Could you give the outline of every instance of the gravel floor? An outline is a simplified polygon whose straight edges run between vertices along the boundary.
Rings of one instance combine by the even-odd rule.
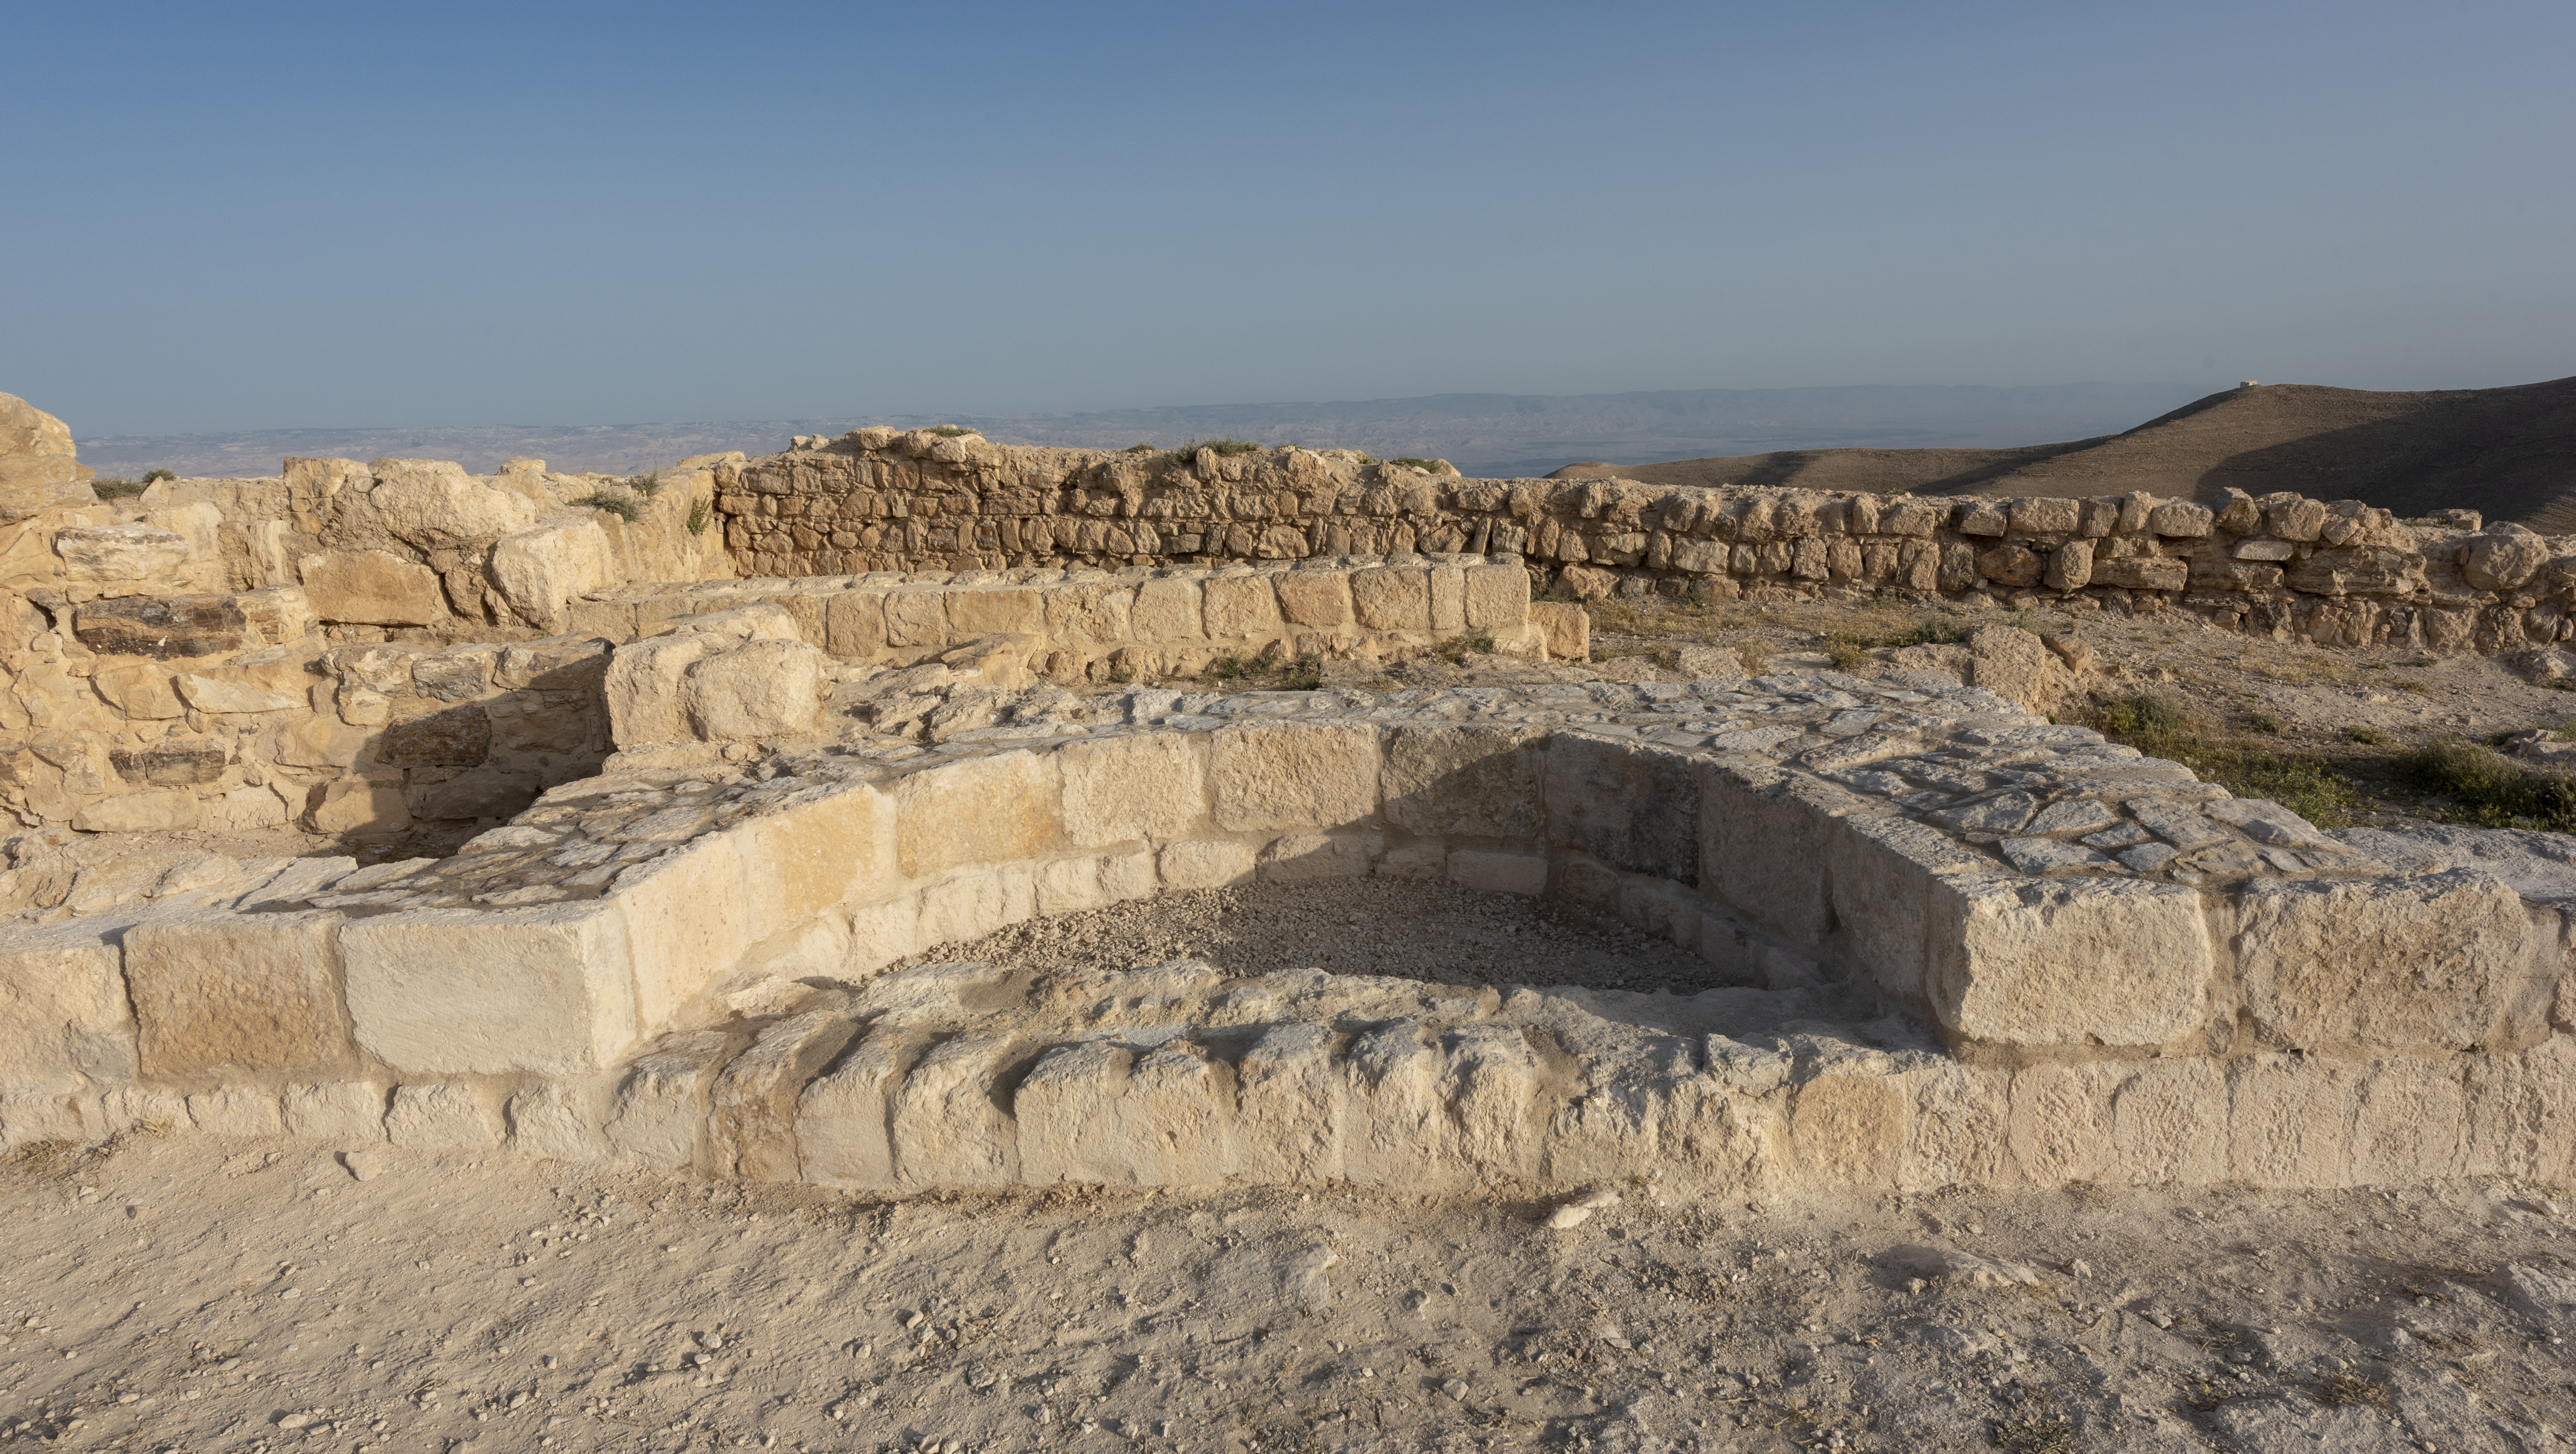
[[[1544,901],[1471,892],[1437,881],[1362,879],[1193,891],[1017,925],[975,941],[936,946],[904,966],[967,959],[1030,972],[1077,966],[1126,968],[1190,957],[1243,976],[1311,968],[1344,975],[1381,975],[1455,985],[1522,984],[1689,994],[1736,982],[1689,952],[1579,909]]]

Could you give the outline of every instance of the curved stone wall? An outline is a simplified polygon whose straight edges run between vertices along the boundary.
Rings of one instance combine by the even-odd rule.
[[[1209,696],[1129,691],[1125,724],[669,768],[569,783],[453,859],[380,866],[278,864],[13,936],[0,956],[8,1041],[0,1136],[95,1135],[144,1119],[225,1131],[613,1158],[721,1175],[891,1187],[1087,1182],[1583,1180],[1636,1173],[1715,1190],[2130,1181],[2316,1186],[2486,1173],[2558,1179],[2576,1142],[2560,913],[2477,872],[2394,872],[2267,804],[2237,802],[2188,774],[1933,675],[1868,682],[1830,676],[1664,686]],[[1473,990],[1316,976],[1241,983],[1184,964],[1106,978],[1080,1001],[1035,1001],[973,966],[870,972],[1013,922],[1175,889],[1371,873],[1592,903],[1720,963],[1749,986],[1681,999],[1511,986]],[[1803,1017],[1807,985],[1861,983],[1920,1017],[1835,1027]]]

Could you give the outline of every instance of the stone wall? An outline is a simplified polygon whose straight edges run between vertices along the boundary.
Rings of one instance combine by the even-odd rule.
[[[1223,457],[1002,447],[977,437],[866,428],[839,439],[802,438],[792,450],[718,472],[725,541],[743,573],[768,576],[1039,565],[1144,566],[1191,560],[1272,560],[1355,553],[1464,552],[1524,558],[1538,583],[1590,600],[1618,591],[1688,590],[1724,600],[1852,599],[1890,590],[1930,599],[2060,602],[2077,609],[2194,610],[2229,628],[2332,645],[2389,645],[2448,654],[2568,639],[2576,630],[2576,538],[2543,538],[2512,524],[2481,531],[2474,512],[2446,512],[2442,522],[2402,522],[2361,502],[2231,494],[2215,508],[2137,493],[2097,499],[1937,499],[1772,489],[1699,489],[1616,480],[1474,480],[1328,451],[1281,448]]]
[[[1471,1185],[1505,1176],[1580,1182],[1636,1174],[1707,1192],[2108,1182],[2335,1187],[2475,1174],[2563,1179],[2576,1144],[2565,908],[2472,870],[2406,871],[2156,761],[1928,675],[1385,694],[1111,695],[1124,720],[952,742],[682,763],[567,784],[457,857],[356,869],[345,860],[200,868],[149,898],[13,932],[1,948],[2,1138],[100,1134],[142,1119],[224,1132],[524,1151],[767,1179],[892,1188],[1088,1182]],[[881,965],[1020,921],[1184,888],[1367,875],[1414,876],[1592,904],[1732,968],[1754,986],[1680,999],[1518,986],[1465,990],[1292,976],[1245,985],[1181,964],[1075,987],[1073,1001],[1021,1004],[975,965],[871,976]],[[1809,1017],[1801,987],[1833,980],[1871,987],[1923,1017],[1835,1029]]]

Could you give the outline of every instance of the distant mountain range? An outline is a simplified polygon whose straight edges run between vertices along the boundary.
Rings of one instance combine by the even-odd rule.
[[[106,475],[130,475],[160,466],[191,476],[275,474],[285,455],[456,459],[475,472],[489,472],[510,456],[537,456],[557,470],[633,473],[696,454],[738,449],[756,455],[780,451],[794,434],[838,434],[863,425],[966,424],[998,442],[1096,448],[1229,436],[1319,448],[1356,448],[1382,456],[1444,457],[1472,476],[1541,476],[1577,460],[1623,465],[1801,449],[1985,448],[2103,435],[2170,411],[2206,392],[2208,385],[2086,383],[2022,387],[1889,385],[1746,390],[1694,390],[1570,396],[1463,394],[1369,401],[1170,407],[1043,415],[890,415],[699,423],[263,430],[213,434],[80,438],[80,458]]]

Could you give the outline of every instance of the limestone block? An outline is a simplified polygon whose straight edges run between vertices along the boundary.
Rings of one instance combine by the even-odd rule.
[[[580,597],[609,585],[620,577],[616,555],[603,528],[594,517],[518,531],[501,538],[492,546],[486,575],[515,615],[533,627],[551,633],[567,630],[569,606]]]
[[[2266,1043],[2299,1050],[2341,1046],[2462,1050],[2498,1042],[2509,1019],[2534,1017],[2554,984],[2555,967],[2529,964],[2525,954],[2526,915],[2515,890],[2472,869],[2424,876],[2353,881],[2256,881],[2239,900],[2238,969],[2245,1004]]]
[[[372,1080],[348,1080],[287,1086],[281,1101],[286,1133],[300,1139],[345,1145],[360,1145],[386,1140],[387,1089]]]
[[[715,1174],[753,1181],[796,1181],[801,1175],[795,1132],[798,1099],[811,1078],[846,1046],[859,1026],[839,1014],[817,1011],[793,1016],[769,1027],[719,1074],[711,1088],[708,1127]]]
[[[135,1129],[156,1133],[188,1128],[192,1123],[182,1092],[120,1084],[104,1092],[100,1099],[101,1120],[109,1133]],[[4,1119],[8,1095],[0,1092],[0,1119]],[[0,1129],[0,1142],[9,1139],[5,1129]]]
[[[682,696],[691,729],[699,739],[712,742],[807,736],[820,732],[824,723],[823,698],[829,688],[829,658],[821,649],[799,640],[755,640],[694,662],[686,668]]]
[[[1182,578],[1166,578],[1147,581],[1138,587],[1130,623],[1137,639],[1150,642],[1203,640],[1208,634],[1202,612],[1202,589],[1200,581]]]
[[[835,658],[846,661],[870,659],[887,646],[882,593],[846,591],[830,596],[825,607],[826,650]]]
[[[1411,832],[1449,836],[1536,840],[1541,828],[1545,729],[1407,724],[1393,728],[1386,738],[1383,773],[1386,820]]]
[[[1042,635],[1045,627],[1041,594],[1032,587],[981,587],[948,590],[946,604],[948,627],[955,639],[962,640],[997,634]],[[1151,584],[1189,586],[1187,582],[1164,581]]]
[[[392,785],[371,783],[362,779],[348,778],[328,784],[308,816],[314,832],[329,834],[378,834],[396,832],[409,825],[410,819],[401,788]]]
[[[1519,565],[1488,564],[1465,568],[1464,613],[1467,626],[1473,628],[1500,629],[1518,627],[1527,621],[1529,601],[1529,576]]]
[[[2015,627],[1996,626],[1980,629],[1968,641],[1972,657],[1968,684],[1984,688],[2035,713],[2045,713],[2061,699],[2071,682],[2064,666],[2045,646],[2038,635]]]
[[[2259,1053],[2230,1061],[2229,1179],[2251,1187],[2275,1189],[2329,1189],[2351,1185],[2352,1135],[2360,1081],[2368,1072],[2361,1064]]]
[[[2051,552],[2044,582],[2052,589],[2062,591],[2080,590],[2089,584],[2092,572],[2094,548],[2090,540],[2076,539],[2067,541]]]
[[[2467,1098],[2456,1063],[2441,1059],[2391,1058],[2367,1062],[2358,1086],[2359,1104],[2353,1108],[2352,1179],[2356,1186],[2402,1185],[2451,1179],[2464,1175],[2468,1151]]]
[[[1581,662],[1590,660],[1590,614],[1581,604],[1567,602],[1530,602],[1527,609],[1530,622],[1539,629],[1544,654],[1548,659]]]
[[[1206,820],[1209,806],[1205,749],[1198,734],[1157,733],[1108,736],[1071,742],[1055,754],[1062,776],[1064,833],[1068,842],[1079,848],[1148,839],[1171,839],[1194,830]]]
[[[480,1088],[462,1083],[406,1084],[396,1088],[385,1122],[387,1138],[398,1147],[433,1152],[470,1152],[494,1149],[501,1144],[505,1128],[499,1109]]]
[[[1368,876],[1371,866],[1367,835],[1356,833],[1292,834],[1275,839],[1261,850],[1257,872],[1264,881],[1297,882]]]
[[[2522,587],[2548,563],[2551,553],[2547,540],[2523,527],[2503,523],[2471,542],[2461,568],[2464,579],[2479,590],[2506,591]]]
[[[1913,1102],[1908,1136],[1895,1179],[1899,1192],[1920,1193],[1952,1187],[1998,1187],[2011,1182],[2009,1074],[1948,1061],[1926,1070],[1910,1071],[1901,1078]]]
[[[2213,512],[2206,507],[2184,501],[2169,501],[2155,505],[2148,514],[2147,527],[2155,535],[2172,538],[2195,538],[2210,534],[2214,518]]]
[[[880,1022],[833,1068],[810,1083],[798,1100],[796,1135],[803,1181],[818,1185],[842,1187],[886,1187],[895,1184],[895,1170],[890,1130],[891,1100],[921,1050],[920,1037],[891,1022]]]
[[[1036,916],[1036,870],[1028,864],[1016,864],[974,869],[924,887],[920,893],[920,940],[926,946],[967,942]]]
[[[529,1083],[512,1094],[505,1109],[512,1146],[522,1154],[562,1162],[585,1163],[605,1159],[609,1150],[596,1122],[588,1083],[547,1080]]]
[[[907,894],[894,899],[853,909],[850,916],[851,965],[859,971],[872,970],[911,956],[924,946],[920,936],[920,915],[918,895]]]
[[[1222,1113],[1214,1068],[1190,1047],[1173,1041],[1141,1054],[1106,1042],[1095,1041],[1053,1049],[1040,1058],[1014,1095],[1013,1110],[1019,1125],[1023,1180],[1036,1186],[1062,1181],[1107,1185],[1205,1185],[1221,1181],[1235,1169],[1232,1117]]]
[[[413,1074],[583,1074],[607,1068],[641,1035],[626,924],[612,903],[588,902],[498,911],[439,909],[408,911],[349,921],[341,930],[347,1005],[360,1048],[400,1071]]]
[[[17,924],[0,944],[0,1089],[71,1090],[91,1081],[119,1082],[137,1074],[136,1027],[129,1004],[118,947],[75,925],[35,927]]]
[[[189,541],[180,534],[140,525],[118,526],[66,526],[55,533],[54,548],[66,579],[88,584],[169,583],[184,577],[190,560]]]
[[[1840,819],[1852,812],[1857,800],[1805,777],[1771,766],[1703,765],[1698,772],[1700,890],[1704,893],[1801,945],[1818,945],[1833,925],[1826,881],[1813,867],[1827,859]]]
[[[1386,567],[1355,571],[1347,578],[1353,610],[1359,624],[1368,629],[1385,631],[1428,632],[1432,625],[1429,572],[1418,568]]]
[[[254,787],[244,786],[230,790],[205,805],[210,826],[220,830],[238,831],[283,826],[291,817],[290,807],[274,785]]]
[[[127,932],[124,945],[126,978],[138,1025],[142,1072],[156,1078],[178,1078],[227,1068],[309,1075],[354,1065],[355,1049],[341,999],[337,915],[208,913],[148,921]]]
[[[1550,861],[1542,854],[1458,849],[1448,853],[1446,863],[1449,880],[1473,891],[1536,897],[1546,892]]]
[[[1932,895],[1926,989],[1934,1016],[1946,1030],[1971,1040],[2024,1045],[2163,1046],[2194,1031],[2210,1011],[2207,992],[2216,960],[2195,892],[2182,886],[2100,879],[2041,882],[1947,873]]]
[[[383,550],[315,554],[300,561],[299,576],[316,616],[326,622],[389,625],[426,625],[445,615],[444,596],[437,571]]]
[[[1546,1105],[1540,1091],[1541,1069],[1524,1033],[1516,1026],[1468,1025],[1451,1029],[1441,1040],[1444,1063],[1440,1092],[1456,1134],[1456,1154],[1463,1172],[1480,1180],[1517,1179],[1537,1175]]]
[[[923,878],[965,865],[1013,862],[1055,849],[1065,842],[1060,774],[1055,757],[1017,751],[947,763],[902,779],[895,788],[897,865],[904,878]]]
[[[1012,1036],[998,1034],[964,1034],[936,1044],[912,1067],[894,1096],[890,1118],[896,1169],[901,1184],[918,1187],[1006,1186],[1020,1181],[1020,1161],[1016,1121],[995,1094],[1005,1069],[1027,1052]]]
[[[1276,637],[1285,627],[1268,575],[1214,576],[1204,583],[1204,621],[1207,637],[1220,641],[1259,640]]]
[[[1586,852],[1619,868],[1693,884],[1699,877],[1701,812],[1696,770],[1691,760],[1682,755],[1627,742],[1560,734],[1548,746],[1545,769],[1545,802],[1548,842]]]
[[[1176,891],[1234,886],[1252,881],[1256,870],[1260,845],[1226,840],[1193,840],[1165,844],[1157,851],[1157,870],[1164,888]]]
[[[1211,780],[1214,790],[1213,817],[1219,826],[1231,830],[1267,830],[1342,826],[1368,819],[1377,808],[1378,752],[1375,728],[1357,724],[1285,724],[1227,728],[1212,734]]]
[[[90,682],[100,697],[131,720],[165,720],[180,717],[184,710],[168,671],[142,662],[100,667],[93,672]]]
[[[1085,582],[1051,588],[1043,593],[1047,636],[1058,642],[1112,644],[1123,642],[1132,636],[1132,605],[1135,593],[1133,588],[1097,582]]]
[[[101,654],[141,656],[161,660],[229,654],[296,639],[310,630],[310,617],[299,588],[289,602],[284,591],[234,595],[146,596],[85,602],[73,610],[73,635],[84,645]]]
[[[1931,949],[1932,904],[1944,873],[1979,871],[1992,863],[1948,834],[1909,819],[1853,815],[1832,819],[1823,857],[1830,919],[1847,937],[1852,964],[1884,993],[1909,1004],[1925,1004]],[[1731,878],[1750,877],[1734,866],[1729,866]],[[1820,916],[1806,920],[1809,927],[1825,920]]]
[[[2112,1184],[2147,1186],[2205,1186],[2223,1183],[2229,1176],[2230,1094],[2221,1063],[2196,1056],[2145,1061],[2113,1092],[2110,1155],[2101,1177]]]
[[[1344,1142],[1345,1178],[1357,1185],[1431,1188],[1460,1185],[1470,1180],[1457,1159],[1455,1133],[1442,1092],[1443,1055],[1425,1040],[1420,1022],[1406,1018],[1358,1037],[1343,1066],[1347,1079]]]
[[[1277,574],[1273,579],[1284,618],[1291,624],[1327,631],[1350,624],[1353,619],[1351,587],[1348,575],[1340,571],[1296,571]]]
[[[2022,1069],[2013,1075],[2010,1088],[2009,1145],[2025,1181],[2038,1188],[2098,1180],[2113,1150],[2114,1115],[2110,1097],[2121,1076],[2117,1066],[2047,1064]]]
[[[630,643],[616,648],[603,681],[603,695],[609,711],[612,738],[620,749],[691,740],[692,732],[686,714],[685,681],[688,668],[723,649],[724,639],[710,634],[686,632]]]
[[[1667,1096],[1663,1087],[1624,1081],[1601,1086],[1579,1096],[1561,1099],[1549,1112],[1540,1147],[1541,1174],[1549,1180],[1566,1183],[1617,1182],[1648,1175],[1669,1176],[1676,1169],[1664,1162],[1661,1143]]]
[[[465,474],[460,465],[445,461],[378,459],[369,466],[378,481],[366,496],[366,507],[378,529],[423,550],[480,548],[533,524],[537,507],[523,494],[486,485]]]
[[[1140,848],[1126,852],[1059,859],[1040,866],[1036,874],[1036,916],[1045,917],[1103,907],[1115,903],[1150,898],[1156,889],[1155,855],[1152,850]]]
[[[1788,1121],[1797,1156],[1812,1186],[1841,1188],[1892,1187],[1909,1137],[1909,1108],[1898,1078],[1857,1068],[1824,1072],[1795,1087]]]
[[[1441,634],[1457,634],[1465,628],[1465,577],[1462,567],[1447,565],[1434,567],[1428,574],[1428,584],[1432,631]]]
[[[1380,877],[1440,880],[1447,876],[1446,846],[1437,840],[1421,840],[1390,847],[1376,860],[1373,871]]]
[[[102,799],[79,809],[72,817],[73,829],[83,832],[164,832],[198,828],[202,812],[195,793],[177,789],[172,791],[136,793]]]
[[[913,585],[898,588],[886,594],[882,603],[887,644],[896,647],[945,646],[951,640],[946,605],[948,592],[937,586]]]
[[[1240,1174],[1254,1184],[1316,1184],[1342,1178],[1344,1173],[1343,1136],[1347,1105],[1346,1080],[1333,1054],[1336,1037],[1329,1027],[1312,1024],[1283,1024],[1265,1028],[1237,1066],[1238,1107],[1235,1136]]]
[[[619,1155],[646,1167],[674,1170],[690,1169],[699,1165],[709,1093],[716,1074],[740,1044],[739,1038],[720,1030],[699,1030],[666,1035],[630,1064],[614,1095],[612,1114],[604,1129],[608,1142]]]
[[[1625,924],[1694,953],[1699,947],[1703,903],[1694,890],[1682,884],[1649,877],[1623,876],[1615,891],[1615,911]]]
[[[187,1095],[187,1109],[197,1129],[205,1134],[241,1138],[271,1138],[284,1134],[278,1096],[257,1086],[233,1085]]]
[[[183,673],[174,678],[175,689],[190,706],[206,714],[245,714],[300,710],[309,706],[304,694],[284,692],[233,677]]]

